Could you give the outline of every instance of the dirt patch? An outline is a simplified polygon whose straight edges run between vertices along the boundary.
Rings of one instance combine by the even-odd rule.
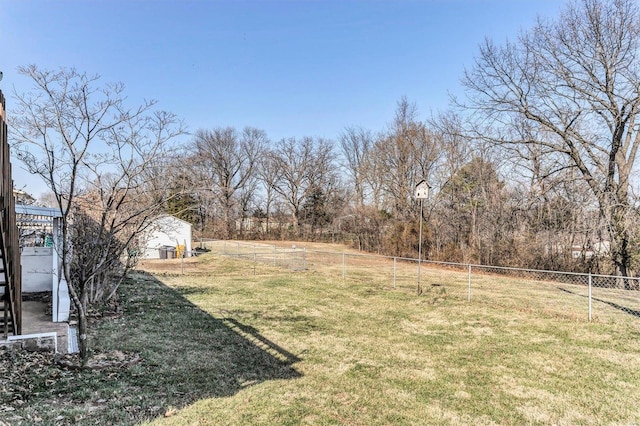
[[[296,248],[300,249],[304,248],[312,250],[336,252],[361,253],[365,253],[351,248],[343,244],[333,243],[321,243],[301,241],[270,241],[248,241],[245,243],[251,244],[253,243],[257,244],[274,245],[279,248]]]

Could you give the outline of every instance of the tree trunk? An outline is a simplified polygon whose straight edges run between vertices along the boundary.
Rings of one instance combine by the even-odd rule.
[[[610,241],[611,247],[610,247],[612,259],[619,275],[625,277],[624,282],[624,288],[629,291],[631,287],[628,277],[628,267],[631,263],[631,254],[629,249],[629,245],[631,237],[629,231],[625,225],[625,213],[628,209],[624,206],[618,205],[611,208],[612,211],[609,229]]]
[[[76,306],[77,310],[78,320],[78,340],[80,356],[83,367],[87,364],[89,356],[88,330],[87,323],[86,311],[81,307]]]

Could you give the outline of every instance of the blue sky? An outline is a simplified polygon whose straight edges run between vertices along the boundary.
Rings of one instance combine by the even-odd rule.
[[[100,74],[104,82],[125,82],[129,99],[136,103],[145,98],[159,100],[158,107],[172,112],[184,119],[190,131],[221,126],[252,126],[265,130],[272,140],[288,137],[316,136],[335,139],[346,126],[359,126],[380,131],[392,120],[397,101],[403,96],[416,103],[422,118],[448,107],[449,93],[461,95],[459,80],[465,68],[471,66],[484,36],[499,41],[517,37],[519,30],[531,27],[537,16],[556,17],[563,3],[558,0],[348,0],[300,1],[110,0],[3,0],[0,9],[0,69],[5,73],[1,85],[11,112],[11,93],[28,91],[30,84],[15,72],[18,65],[35,64],[42,68],[75,67],[80,70]],[[22,170],[18,160],[14,160],[16,186],[37,196],[46,189]]]

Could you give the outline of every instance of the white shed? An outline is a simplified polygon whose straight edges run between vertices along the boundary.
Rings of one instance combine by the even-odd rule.
[[[174,216],[168,215],[162,215],[153,220],[153,222],[149,228],[147,233],[144,253],[143,258],[150,259],[156,259],[161,258],[161,253],[164,249],[169,247],[174,249],[178,246],[185,245],[186,256],[189,256],[191,252],[192,228],[191,224]]]

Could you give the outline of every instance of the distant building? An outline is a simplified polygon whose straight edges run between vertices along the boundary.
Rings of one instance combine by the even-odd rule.
[[[545,251],[545,255],[565,256],[566,254],[570,254],[573,259],[590,259],[594,257],[600,257],[610,255],[610,241],[601,241],[586,245],[575,244],[569,248],[561,243],[548,244],[544,246]]]
[[[22,190],[14,189],[13,190],[13,194],[15,199],[15,203],[21,205],[33,205],[36,201],[36,199],[30,194]]]
[[[270,218],[250,216],[242,219],[235,219],[235,231],[260,232],[264,233],[270,230],[284,229],[292,226],[292,221],[286,217],[283,221],[283,217],[277,218]]]
[[[585,247],[577,245],[574,245],[571,252],[572,258],[577,259],[582,258],[586,259],[590,259],[594,257],[594,256],[599,257],[606,256],[610,254],[610,241],[601,241],[592,244],[591,246]]]
[[[189,256],[191,252],[192,230],[192,225],[188,222],[182,220],[172,215],[161,215],[152,221],[151,225],[146,232],[143,238],[144,246],[142,258],[149,259],[156,259],[170,257],[174,257],[184,250],[185,256]]]

